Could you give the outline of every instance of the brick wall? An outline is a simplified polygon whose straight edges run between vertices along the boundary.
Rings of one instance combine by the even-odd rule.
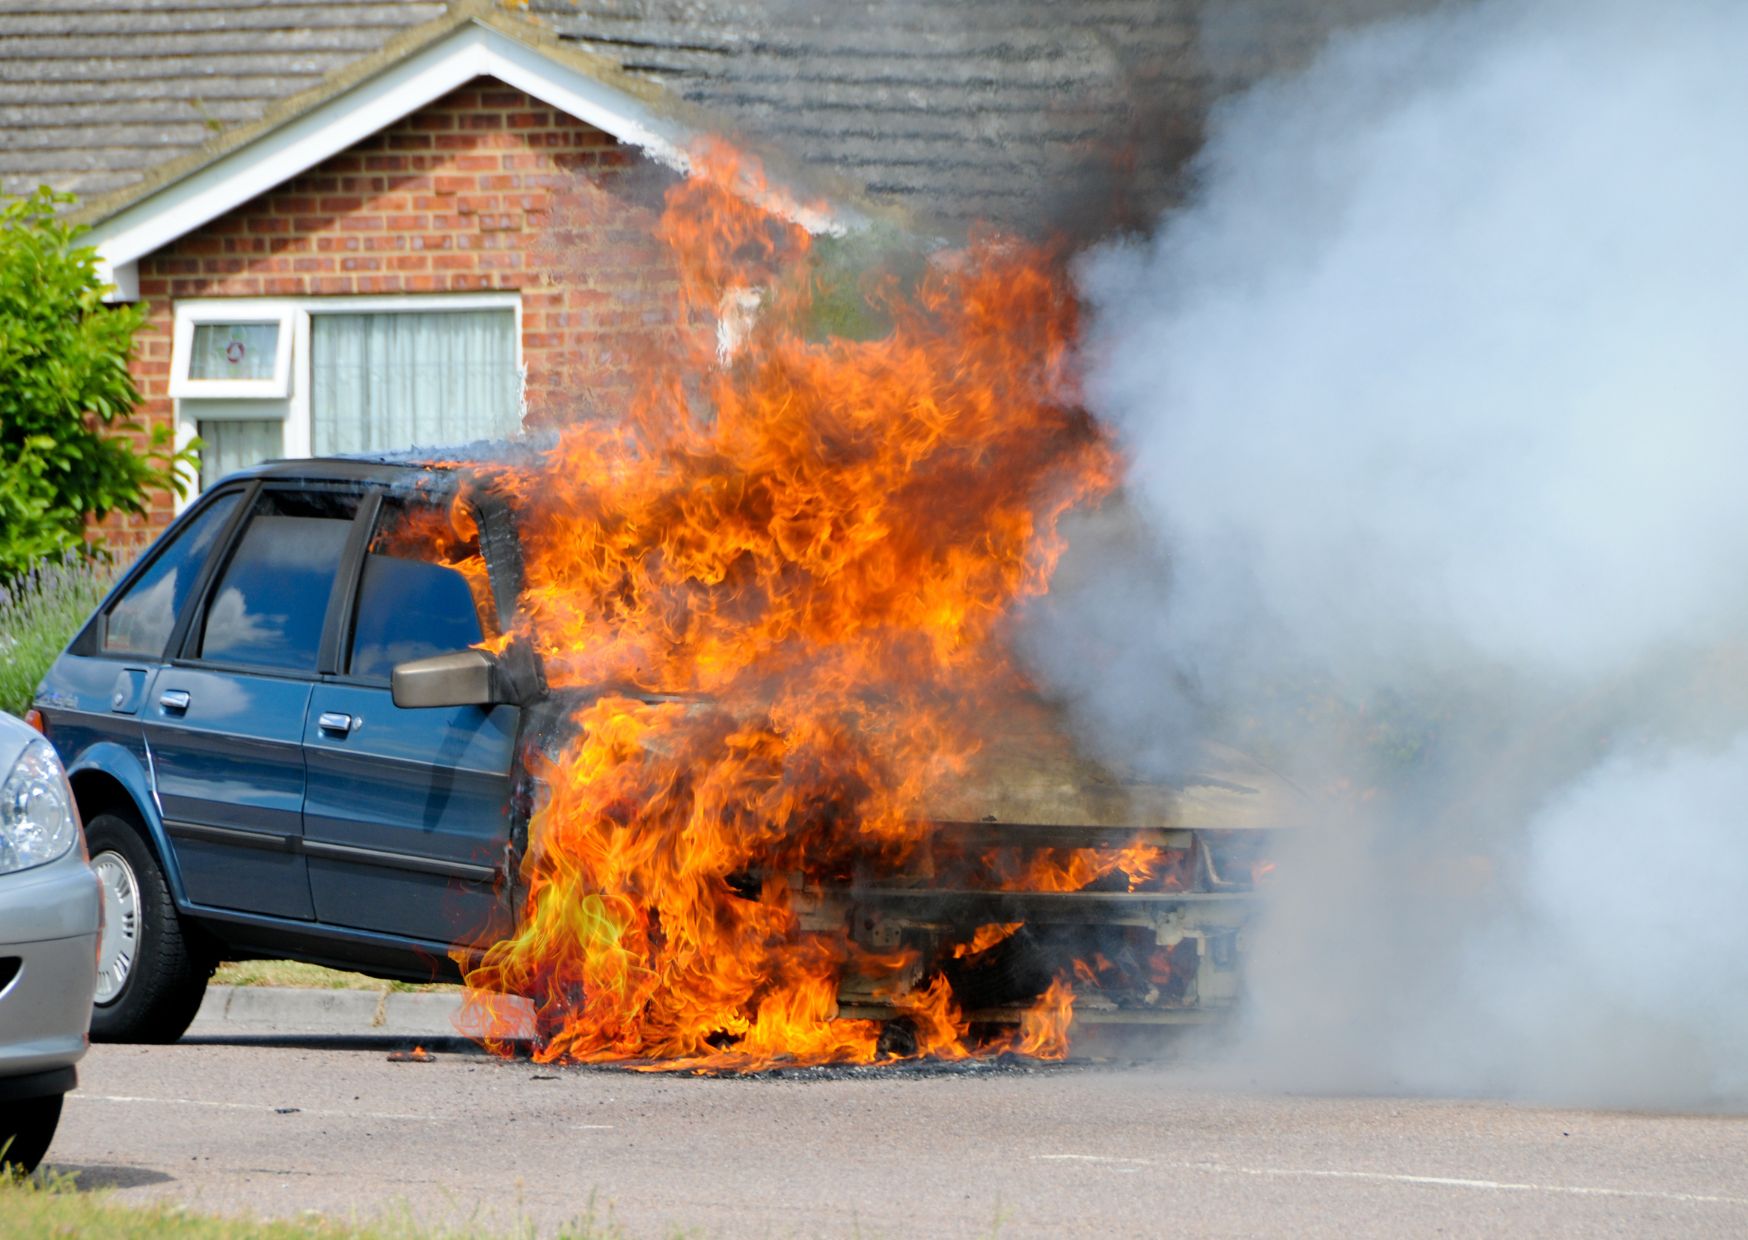
[[[548,424],[609,409],[628,389],[633,355],[668,324],[673,273],[649,230],[667,174],[602,132],[489,79],[479,79],[140,261],[140,292],[150,314],[133,369],[144,396],[141,421],[166,424],[175,416],[168,390],[174,302],[183,298],[408,294],[513,290],[521,293],[529,423]],[[113,545],[131,545],[161,529],[172,509],[168,495],[156,497],[148,520],[113,517],[103,527]]]

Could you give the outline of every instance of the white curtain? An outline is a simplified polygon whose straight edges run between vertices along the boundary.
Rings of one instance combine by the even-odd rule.
[[[200,453],[200,486],[203,491],[231,472],[283,456],[283,421],[276,419],[200,419],[197,423],[197,433],[204,443]]]
[[[318,455],[363,453],[460,444],[512,434],[520,427],[520,378],[517,366],[514,310],[487,310],[343,314],[317,313],[311,316],[311,401],[313,452]]]

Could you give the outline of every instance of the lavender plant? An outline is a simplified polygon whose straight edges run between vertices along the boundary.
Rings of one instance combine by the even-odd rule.
[[[115,579],[117,566],[100,558],[72,557],[60,560],[43,560],[0,587],[0,709],[19,716],[29,707],[37,687],[49,667],[105,595]]]

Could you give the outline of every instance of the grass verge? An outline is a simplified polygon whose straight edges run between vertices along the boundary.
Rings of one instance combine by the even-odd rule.
[[[267,1220],[248,1215],[223,1216],[195,1213],[175,1203],[122,1204],[107,1190],[81,1192],[73,1176],[46,1171],[34,1177],[0,1175],[0,1232],[9,1240],[64,1240],[68,1237],[99,1237],[123,1240],[446,1240],[533,1240],[537,1233],[532,1223],[508,1229],[426,1228],[404,1217],[370,1225],[347,1224],[322,1218]],[[595,1221],[592,1206],[587,1214],[552,1233],[554,1240],[625,1240],[625,1233],[616,1223]]]
[[[244,961],[221,964],[211,979],[215,985],[278,987],[333,990],[363,990],[377,992],[461,992],[461,986],[444,983],[417,983],[395,980],[385,980],[311,964],[291,961]]]

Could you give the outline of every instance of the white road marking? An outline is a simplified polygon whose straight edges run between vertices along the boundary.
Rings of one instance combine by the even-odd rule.
[[[171,1106],[190,1106],[280,1114],[281,1108],[290,1104],[258,1104],[196,1099],[175,1099],[133,1096],[97,1095],[77,1090],[67,1095],[68,1099],[75,1102],[99,1102],[129,1104],[153,1104]],[[445,1122],[442,1117],[407,1113],[388,1113],[358,1110],[336,1110],[300,1107],[289,1113],[324,1117]]]
[[[1035,1161],[1055,1161],[1121,1165],[1120,1169],[1129,1170],[1137,1166],[1153,1166],[1210,1173],[1272,1178],[1315,1178],[1409,1184],[1503,1192],[1522,1192],[1739,1206],[1748,1206],[1748,1198],[1724,1195],[1502,1181],[1454,1177],[1333,1169],[1277,1168],[1202,1162],[1184,1162],[1079,1154],[1046,1154],[1033,1156]]]
[[[138,1096],[100,1095],[83,1092],[75,1092],[67,1095],[70,1100],[127,1104],[154,1104],[174,1106],[192,1106],[280,1114],[283,1104],[258,1104],[211,1100],[158,1098]],[[299,1107],[288,1113],[335,1118],[359,1118],[389,1120],[404,1120],[435,1123],[449,1122],[445,1117],[423,1114],[381,1112],[357,1110],[340,1110]],[[614,1130],[615,1124],[575,1124],[568,1126],[575,1130],[594,1131]]]

